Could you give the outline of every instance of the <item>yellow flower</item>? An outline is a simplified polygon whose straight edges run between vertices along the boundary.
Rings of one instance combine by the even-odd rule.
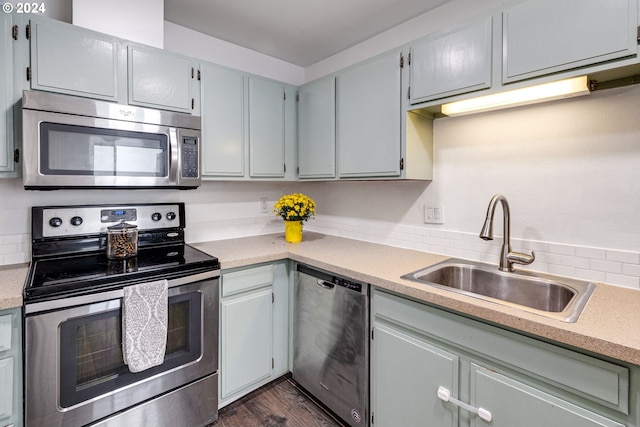
[[[295,193],[283,196],[275,203],[273,211],[277,216],[281,216],[285,220],[307,220],[311,217],[315,216],[316,208],[315,201],[302,193]]]

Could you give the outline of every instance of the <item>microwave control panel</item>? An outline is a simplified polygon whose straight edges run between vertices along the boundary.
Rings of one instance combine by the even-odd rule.
[[[198,167],[199,169],[198,146],[198,139],[194,137],[182,137],[182,177],[189,178],[197,178],[199,175]]]

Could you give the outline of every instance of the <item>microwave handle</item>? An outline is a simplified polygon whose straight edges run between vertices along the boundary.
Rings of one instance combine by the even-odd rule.
[[[178,155],[179,149],[178,133],[176,128],[169,128],[169,178],[170,182],[177,182],[177,177],[179,161]]]

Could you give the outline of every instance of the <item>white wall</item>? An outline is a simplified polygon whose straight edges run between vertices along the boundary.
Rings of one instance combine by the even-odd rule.
[[[138,0],[134,1],[126,0],[73,0],[73,24],[121,38],[163,49],[164,41],[164,0]]]
[[[164,21],[165,49],[217,64],[295,85],[300,85],[304,83],[304,68],[286,62],[263,54],[195,31],[173,23]]]

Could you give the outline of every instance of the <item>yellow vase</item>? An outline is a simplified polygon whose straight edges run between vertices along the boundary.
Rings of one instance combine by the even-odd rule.
[[[297,243],[302,241],[302,221],[284,221],[285,227],[285,241],[292,243]]]

